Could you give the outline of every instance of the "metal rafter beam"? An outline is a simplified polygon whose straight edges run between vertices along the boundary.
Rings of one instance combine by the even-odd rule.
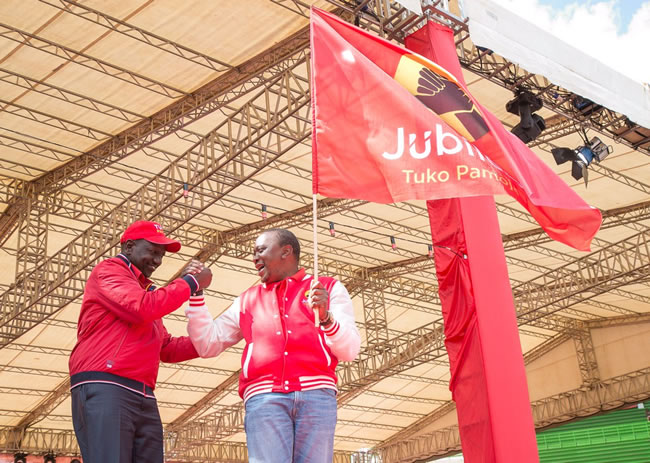
[[[77,154],[67,152],[47,146],[28,141],[4,134],[0,134],[0,146],[3,146],[35,155],[40,157],[44,157],[48,159],[52,159],[63,162],[68,161]],[[19,197],[24,195],[15,195]]]
[[[597,162],[589,165],[589,170],[598,173],[604,177],[609,178],[629,187],[642,192],[646,194],[650,194],[650,186],[641,181],[621,173],[608,168]],[[541,141],[538,146],[542,149],[550,153],[557,146],[549,142]]]
[[[231,69],[231,65],[185,46],[145,30],[76,1],[66,0],[38,0],[44,3],[79,18],[95,23],[117,33],[124,35],[188,61],[205,67],[214,71],[221,72]]]
[[[70,91],[43,81],[34,79],[7,69],[0,68],[0,81],[4,82],[62,101],[111,117],[128,122],[136,122],[146,117],[136,113],[110,104],[94,98]]]
[[[452,401],[448,401],[430,413],[421,417],[410,425],[399,432],[393,435],[377,447],[382,448],[400,442],[405,441],[423,428],[440,419],[446,415],[455,411],[457,405]],[[542,357],[562,344],[570,340],[570,336],[564,333],[559,333],[543,342],[524,355],[524,363],[528,364]]]
[[[581,388],[533,402],[531,405],[536,428],[541,428],[557,423],[568,421],[575,418],[592,415],[599,412],[616,408],[628,403],[643,401],[650,397],[650,367],[613,378],[596,382],[589,388]],[[457,425],[439,430],[423,434],[411,439],[402,440],[380,448],[379,452],[384,463],[407,463],[460,450],[460,438]]]
[[[61,383],[51,392],[33,409],[23,416],[15,427],[17,432],[22,435],[26,429],[46,417],[69,396],[70,386],[70,380],[68,378]]]
[[[154,178],[140,188],[121,204],[50,258],[40,264],[22,280],[15,283],[22,288],[20,292],[8,291],[0,295],[2,303],[2,317],[0,321],[0,346],[8,343],[79,296],[84,288],[72,278],[81,272],[85,278],[93,265],[117,244],[121,230],[138,218],[157,218],[167,211],[171,217],[165,217],[166,228],[172,232],[213,204],[231,191],[310,135],[309,116],[309,92],[307,83],[291,70],[287,70],[272,81],[254,98],[244,105],[207,135],[202,142],[193,146],[162,172],[162,177],[180,179],[176,182]],[[195,202],[185,203],[182,198],[182,183],[189,179],[195,192],[206,192]],[[217,142],[215,133],[229,134],[228,143]]]
[[[75,158],[38,179],[25,185],[12,200],[9,207],[0,217],[0,246],[6,241],[15,229],[21,212],[25,207],[27,196],[34,198],[39,195],[48,195],[111,164],[148,145],[159,140],[207,114],[211,113],[239,97],[274,80],[284,72],[304,61],[309,42],[308,28],[304,28],[291,36],[248,61],[218,77],[194,92],[182,98],[144,120],[121,132],[92,150]]]
[[[220,399],[229,394],[237,391],[240,370],[234,372],[224,381],[220,383],[217,387],[213,389],[196,403],[190,407],[182,414],[166,426],[166,432],[173,432],[178,428],[201,414],[216,404]]]
[[[576,259],[573,263],[557,268],[513,288],[520,323],[526,324],[603,293],[610,289],[633,283],[648,276],[650,272],[650,228],[645,231],[634,235],[583,257]]]
[[[575,334],[573,338],[579,368],[583,382],[586,387],[590,387],[594,384],[600,382],[600,374],[599,370],[591,332],[589,329],[584,329]]]
[[[28,107],[0,99],[0,104],[3,108],[3,112],[61,130],[86,138],[97,141],[103,140],[111,136],[109,133],[65,119]]]
[[[551,82],[543,76],[531,74],[519,66],[496,54],[480,50],[471,43],[466,18],[460,18],[438,6],[440,2],[423,7],[424,14],[420,16],[410,13],[395,1],[375,2],[368,4],[366,10],[360,10],[359,5],[342,0],[327,0],[349,14],[343,18],[352,21],[358,17],[360,26],[386,37],[402,41],[405,36],[419,28],[429,19],[452,28],[456,37],[457,52],[462,67],[509,90],[525,88],[542,99],[545,107],[583,127],[589,128],[645,154],[650,154],[650,145],[647,140],[633,143],[622,136],[632,132],[643,133],[643,128],[632,122],[625,116],[595,104],[581,110],[574,105],[577,95]]]
[[[361,291],[364,314],[366,338],[366,343],[369,347],[382,345],[389,339],[388,330],[388,326],[386,316],[386,307],[384,295],[382,288],[370,285]]]
[[[637,222],[650,219],[650,201],[643,202],[610,210],[602,211],[603,221],[600,229],[607,229],[619,226],[628,225]],[[521,232],[502,236],[506,252],[513,250],[527,247],[532,244],[541,244],[545,242],[550,242],[551,240],[541,228],[538,228]]]
[[[650,312],[628,315],[613,317],[590,321],[585,323],[585,326],[591,329],[606,328],[616,326],[620,326],[632,324],[645,323],[650,322]]]
[[[170,98],[175,98],[186,95],[184,91],[135,72],[120,67],[82,52],[48,40],[6,24],[0,24],[0,37],[4,38],[58,57],[66,61],[74,63],[123,81]]]

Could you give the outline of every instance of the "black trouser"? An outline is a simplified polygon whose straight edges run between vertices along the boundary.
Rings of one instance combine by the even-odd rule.
[[[163,440],[162,425],[155,398],[149,398],[114,384],[90,383],[74,387],[71,392],[73,425],[84,462],[91,463],[163,463]]]

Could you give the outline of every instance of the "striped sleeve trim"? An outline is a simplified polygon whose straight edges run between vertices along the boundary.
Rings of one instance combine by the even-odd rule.
[[[334,322],[328,327],[327,328],[323,327],[324,334],[330,337],[334,336],[339,330],[340,329],[340,325],[338,321],[334,320]]]
[[[205,305],[205,301],[204,296],[200,295],[201,296],[191,296],[190,299],[189,304],[190,302],[190,307],[201,307]]]
[[[189,273],[181,278],[190,286],[191,293],[194,293],[199,290],[199,284],[195,277]]]

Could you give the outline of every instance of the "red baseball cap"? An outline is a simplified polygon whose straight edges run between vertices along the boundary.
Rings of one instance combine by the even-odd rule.
[[[129,240],[134,240],[143,239],[152,243],[165,245],[167,251],[173,253],[178,252],[181,248],[181,244],[180,242],[166,237],[161,225],[155,222],[147,221],[136,221],[127,228],[120,239],[120,243],[123,243]]]

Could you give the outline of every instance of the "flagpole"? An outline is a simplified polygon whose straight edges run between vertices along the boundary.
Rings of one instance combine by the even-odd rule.
[[[317,234],[317,195],[313,193],[313,205],[312,209],[313,221],[313,277],[312,286],[318,282],[318,276],[319,272],[318,267],[318,257]],[[319,327],[320,321],[318,310],[314,308],[315,314],[315,327]]]

